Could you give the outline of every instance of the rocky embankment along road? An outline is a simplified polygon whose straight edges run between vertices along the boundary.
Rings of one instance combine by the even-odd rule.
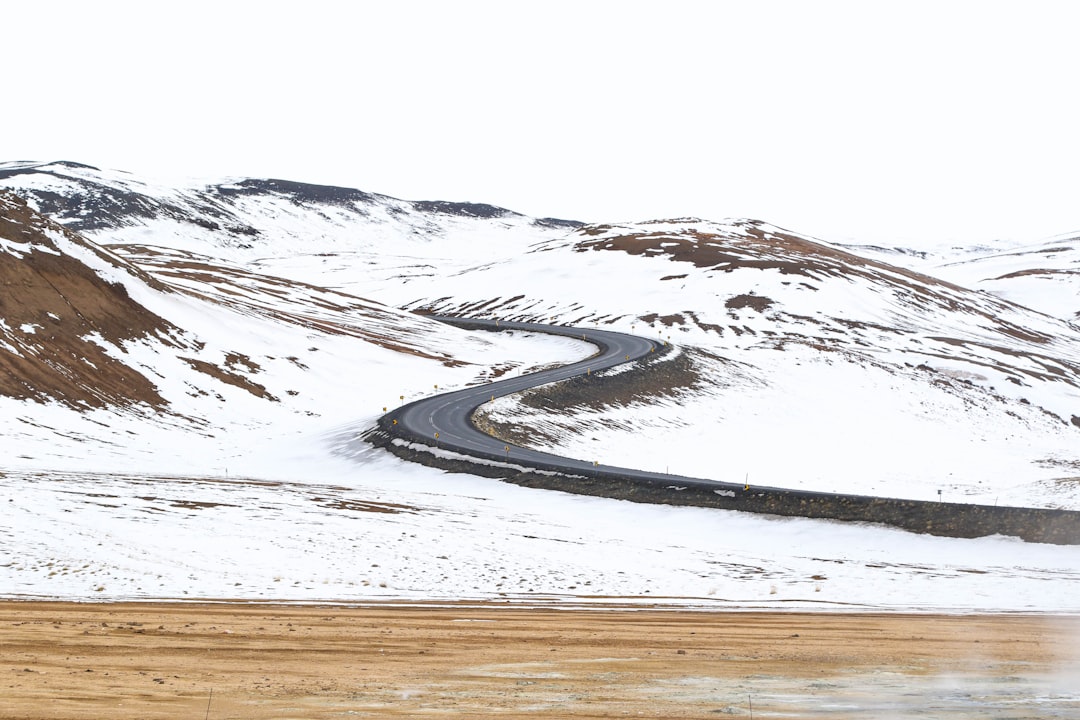
[[[493,331],[514,330],[551,333],[584,340],[597,346],[599,353],[585,360],[515,378],[509,378],[416,401],[384,415],[368,439],[404,458],[446,470],[492,477],[525,486],[649,503],[704,507],[789,516],[878,523],[911,531],[949,537],[976,537],[999,534],[1018,537],[1031,542],[1080,545],[1080,515],[1079,511],[936,502],[742,485],[610,466],[549,454],[511,444],[480,431],[473,422],[473,413],[487,401],[534,387],[582,376],[600,384],[605,381],[599,372],[628,362],[635,365],[629,372],[647,373],[654,362],[662,361],[669,348],[655,341],[611,331],[541,324],[436,316],[439,320],[465,328]]]

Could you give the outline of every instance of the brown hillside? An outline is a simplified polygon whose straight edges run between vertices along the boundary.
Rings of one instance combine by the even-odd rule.
[[[125,343],[152,336],[175,346],[175,328],[131,299],[122,283],[108,282],[81,261],[63,252],[50,237],[65,237],[105,261],[160,288],[154,280],[77,235],[36,213],[21,199],[9,193],[0,193],[0,394],[20,399],[55,400],[77,408],[146,403],[157,406],[165,404],[154,384],[142,374],[107,354],[101,343],[123,349]]]

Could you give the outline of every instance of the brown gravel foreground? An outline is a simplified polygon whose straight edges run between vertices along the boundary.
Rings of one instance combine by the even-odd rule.
[[[666,717],[670,718],[787,717],[1075,718],[1080,716],[1080,618],[1053,616],[960,616],[727,612],[526,609],[492,605],[449,607],[309,607],[236,604],[92,604],[0,602],[0,718],[197,718],[322,718],[410,716]]]

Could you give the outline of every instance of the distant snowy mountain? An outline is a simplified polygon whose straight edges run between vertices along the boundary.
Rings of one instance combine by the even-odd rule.
[[[980,254],[971,258],[954,260],[940,265],[934,270],[937,274],[970,287],[985,291],[1049,314],[1076,322],[1080,321],[1080,235],[1072,234],[1048,240],[1041,243]]]
[[[428,201],[406,201],[358,190],[267,179],[240,179],[186,182],[178,186],[137,178],[125,172],[99,170],[76,162],[0,163],[0,187],[12,190],[45,215],[105,246],[134,245],[157,247],[161,252],[182,251],[229,260],[260,272],[287,277],[365,297],[378,297],[382,289],[421,281],[496,258],[515,256],[537,241],[561,237],[582,224],[573,221],[531,218],[486,204]]]
[[[1080,319],[1080,233],[1071,233],[1033,243],[1020,244],[1001,241],[965,247],[947,246],[917,251],[901,248],[888,248],[864,245],[846,245],[841,247],[859,255],[918,270],[934,277],[998,296],[1020,305],[1075,323]]]
[[[107,171],[72,162],[45,163],[0,163],[0,184],[27,199],[34,208],[71,229],[95,237],[106,232],[112,242],[168,238],[181,241],[185,249],[234,248],[264,253],[276,251],[275,242],[296,241],[292,251],[302,253],[361,245],[369,250],[392,250],[380,243],[417,242],[428,245],[443,236],[475,227],[556,230],[578,227],[582,223],[548,218],[536,219],[487,204],[438,201],[407,201],[353,189],[271,179],[237,179],[189,183],[179,187],[137,178],[125,172]],[[392,232],[377,232],[381,226]],[[367,231],[358,237],[357,228]]]

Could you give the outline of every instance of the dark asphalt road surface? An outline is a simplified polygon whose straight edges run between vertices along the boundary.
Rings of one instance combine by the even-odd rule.
[[[585,360],[551,369],[505,379],[431,397],[405,405],[396,412],[388,413],[385,418],[398,421],[393,434],[464,454],[489,458],[496,457],[529,465],[557,466],[568,471],[582,472],[614,470],[624,473],[661,478],[667,476],[628,469],[596,465],[594,461],[567,458],[508,444],[476,429],[469,419],[476,408],[492,399],[553,382],[639,360],[664,349],[661,342],[617,332],[543,324],[443,317],[435,316],[440,321],[467,328],[495,330],[514,330],[550,333],[583,340],[597,346],[598,353]]]

